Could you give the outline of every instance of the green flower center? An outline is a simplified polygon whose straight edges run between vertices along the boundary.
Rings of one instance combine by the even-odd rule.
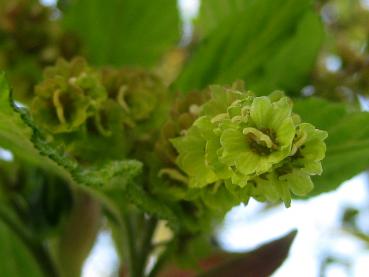
[[[253,152],[258,154],[262,156],[266,156],[269,155],[276,150],[277,150],[278,146],[275,141],[276,136],[274,131],[272,129],[266,128],[259,130],[255,128],[249,127],[250,128],[245,128],[243,129],[243,133],[245,134],[247,142]]]

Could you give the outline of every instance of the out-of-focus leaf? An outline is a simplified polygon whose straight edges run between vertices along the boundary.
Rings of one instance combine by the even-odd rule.
[[[269,276],[283,263],[287,256],[293,241],[296,235],[297,231],[291,231],[288,235],[264,245],[253,251],[248,253],[241,254],[238,256],[233,257],[221,265],[210,270],[206,273],[199,275],[202,277],[225,277],[229,276],[238,277],[250,276],[265,277]]]
[[[332,103],[325,100],[314,98],[304,99],[296,102],[294,109],[302,118],[304,121],[312,123],[318,128],[328,131],[328,138],[326,139],[327,149],[325,158],[322,162],[323,172],[322,176],[315,176],[313,179],[315,186],[313,192],[309,195],[311,196],[330,191],[335,189],[344,182],[368,168],[369,164],[369,112],[348,112],[344,104]]]
[[[196,272],[188,270],[182,270],[171,266],[165,269],[159,276],[164,277],[174,276],[189,277],[199,276],[204,277],[226,277],[230,276],[235,277],[243,277],[247,276],[258,277],[270,276],[283,262],[286,258],[293,241],[296,235],[297,231],[293,231],[283,237],[268,243],[250,252],[239,254],[229,253],[223,252],[217,253],[200,262],[199,266],[204,273],[197,275]]]
[[[94,0],[73,0],[67,5],[63,14],[65,26],[72,31],[76,32],[81,38],[87,52],[88,57],[91,62],[101,65],[105,64],[120,65],[126,64],[131,65],[148,66],[154,63],[170,48],[176,44],[180,37],[180,26],[179,15],[176,1],[172,0],[154,0],[150,1],[142,0],[112,0],[108,1]]]
[[[68,220],[58,241],[58,256],[63,276],[81,276],[81,272],[83,264],[95,242],[101,226],[101,214],[100,203],[95,199],[84,193],[79,193],[75,199],[75,204]]]
[[[263,75],[256,75],[254,80],[250,78],[249,80],[251,89],[258,93],[260,92],[267,93],[276,89],[281,89],[293,94],[297,93],[308,77],[313,66],[323,38],[323,28],[319,16],[313,12],[307,12],[301,19],[297,27],[296,34],[284,43],[276,54],[270,57],[269,61],[265,63]]]
[[[0,261],[0,275],[5,277],[9,276],[20,276],[39,277],[43,276],[36,262],[30,253],[23,244],[0,219],[0,253],[1,257],[3,257]]]
[[[202,0],[201,2],[200,13],[198,18],[196,24],[202,36],[205,36],[212,32],[218,25],[222,21],[228,17],[232,16],[238,13],[244,9],[251,1],[239,0]]]
[[[322,26],[317,15],[313,13],[310,0],[299,1],[289,0],[266,0],[254,1],[250,0],[241,5],[226,4],[221,1],[216,1],[218,9],[223,6],[233,6],[229,11],[221,16],[216,27],[211,27],[211,32],[202,40],[185,67],[175,85],[180,89],[185,90],[202,88],[212,83],[230,84],[237,79],[244,79],[248,87],[257,89],[259,94],[265,94],[274,89],[283,89],[292,94],[296,93],[302,87],[315,60],[322,38]],[[212,8],[212,1],[204,1],[203,13],[207,14],[204,10]],[[215,25],[214,21],[211,25]]]

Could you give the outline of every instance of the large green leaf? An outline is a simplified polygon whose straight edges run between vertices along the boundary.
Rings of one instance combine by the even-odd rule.
[[[268,93],[273,89],[283,89],[295,94],[304,84],[314,62],[322,39],[322,27],[318,15],[312,12],[311,1],[277,0],[244,1],[242,5],[234,0],[229,2],[217,0],[214,5],[212,0],[204,0],[201,15],[212,14],[204,19],[199,20],[200,24],[205,24],[207,32],[188,62],[176,83],[177,87],[183,90],[202,88],[212,83],[220,83],[225,84],[230,83],[237,79],[244,79],[248,87],[258,89],[258,93],[263,94]],[[207,20],[210,24],[206,25]]]
[[[64,12],[64,22],[67,28],[77,33],[81,38],[90,61],[96,64],[105,64],[120,65],[124,64],[144,66],[153,64],[171,47],[175,45],[179,39],[181,30],[178,10],[176,1],[172,0],[154,0],[150,1],[142,0],[112,0],[108,1],[94,0],[72,0]]]
[[[0,261],[0,275],[6,277],[20,276],[39,277],[43,276],[36,262],[29,251],[25,246],[13,232],[0,220],[0,253],[1,257],[3,257]]]
[[[250,5],[254,0],[247,0],[249,1],[241,0],[202,0],[201,3],[199,15],[195,22],[197,31],[203,36],[205,37],[218,27],[219,24],[224,20],[242,11]]]
[[[328,131],[328,137],[326,141],[327,147],[326,158],[322,161],[323,171],[323,175],[314,177],[315,188],[311,195],[316,195],[323,192],[327,192],[335,189],[345,181],[365,170],[369,167],[369,112],[349,112],[346,108],[344,104],[334,103],[321,99],[315,98],[310,98],[303,100],[297,101],[295,105],[295,111],[301,116],[304,121],[312,123],[318,128]]]
[[[250,86],[251,89],[258,93],[268,93],[276,89],[280,89],[284,90],[290,94],[297,94],[308,78],[313,66],[323,38],[323,30],[320,19],[314,12],[307,12],[300,20],[297,27],[296,32],[292,37],[284,42],[275,54],[270,57],[263,67],[264,73],[260,75],[256,75],[255,79],[249,78]]]

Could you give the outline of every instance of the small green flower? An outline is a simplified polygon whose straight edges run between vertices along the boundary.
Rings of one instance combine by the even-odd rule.
[[[325,157],[326,146],[324,142],[328,135],[327,132],[317,129],[312,125],[308,123],[302,123],[297,126],[296,138],[294,141],[292,152],[294,158],[293,163],[300,167],[308,174],[314,175],[322,173],[322,169],[320,161]]]
[[[285,203],[286,207],[290,206],[291,198],[291,192],[298,196],[303,196],[307,194],[312,190],[314,186],[310,176],[314,175],[318,175],[322,173],[321,160],[324,158],[326,147],[324,140],[327,136],[327,132],[319,130],[309,123],[302,123],[296,126],[296,134],[293,142],[293,146],[291,152],[287,158],[280,163],[274,166],[272,170],[266,174],[254,177],[251,182],[252,186],[251,195],[256,198],[263,197],[267,200],[273,202],[281,200]]]
[[[120,105],[122,110],[125,114],[125,125],[135,130],[138,136],[146,136],[148,132],[156,129],[163,124],[169,109],[168,100],[169,98],[167,89],[160,79],[153,74],[144,70],[129,68],[116,69],[108,68],[102,69],[103,83],[107,89],[109,97]]]
[[[197,126],[206,142],[205,149],[205,163],[206,167],[213,171],[217,175],[219,179],[226,179],[231,177],[232,171],[230,167],[223,163],[219,159],[219,153],[221,146],[220,142],[219,137],[216,130],[216,124],[212,123],[209,117],[203,115],[194,122],[193,126]]]
[[[69,133],[77,130],[90,117],[99,115],[98,111],[107,98],[106,89],[101,85],[99,74],[87,66],[86,62],[81,58],[76,58],[69,63],[63,60],[59,60],[55,66],[47,68],[44,73],[44,81],[39,84],[35,89],[36,96],[33,101],[31,108],[31,112],[36,121],[44,128],[50,132],[55,133]]]
[[[240,120],[230,123],[220,136],[220,142],[222,146],[222,154],[220,158],[223,163],[233,167],[243,175],[261,174],[269,170],[275,164],[282,160],[289,154],[295,133],[295,127],[291,115],[291,105],[286,97],[282,98],[278,101],[272,103],[268,97],[256,97],[253,101],[250,107],[246,106],[246,109],[240,115]],[[245,118],[244,122],[241,118]]]
[[[178,95],[173,104],[170,112],[170,116],[162,126],[160,132],[159,137],[155,144],[155,152],[163,166],[167,172],[168,167],[172,172],[177,167],[175,163],[177,157],[177,153],[170,140],[174,138],[179,137],[189,128],[191,127],[193,123],[199,116],[202,109],[202,105],[208,101],[210,97],[209,92],[206,90],[201,92],[195,91],[190,92],[185,95]]]
[[[312,190],[313,186],[310,176],[322,173],[321,161],[324,157],[326,148],[324,140],[327,136],[326,132],[317,129],[309,123],[301,123],[300,117],[292,112],[292,101],[279,91],[274,92],[269,96],[255,97],[252,93],[212,86],[212,98],[202,106],[199,116],[183,135],[171,140],[178,153],[176,162],[180,169],[188,175],[188,184],[189,188],[211,186],[225,186],[232,196],[241,201],[247,201],[248,197],[253,197],[258,200],[271,202],[282,201],[289,207],[291,200],[291,193],[300,196],[305,195]]]
[[[213,117],[223,113],[226,113],[229,106],[235,101],[244,97],[245,93],[243,92],[232,89],[233,88],[226,89],[221,86],[214,85],[210,87],[211,91],[211,98],[208,102],[204,104],[201,110],[201,115],[205,115],[211,117]]]
[[[177,163],[183,171],[187,173],[190,178],[189,185],[193,187],[202,187],[206,185],[214,182],[218,180],[217,176],[206,163],[206,146],[207,142],[203,132],[196,126],[192,126],[188,131],[186,135],[182,138],[173,139],[172,142],[174,146],[182,155],[178,156]]]

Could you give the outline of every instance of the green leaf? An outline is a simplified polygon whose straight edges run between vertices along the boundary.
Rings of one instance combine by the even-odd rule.
[[[63,227],[63,231],[59,235],[57,246],[57,254],[60,271],[62,272],[61,276],[69,276],[74,277],[81,276],[81,271],[84,263],[96,241],[96,239],[101,227],[101,206],[99,202],[86,193],[81,193],[80,191],[75,194],[73,207],[66,223]]]
[[[154,215],[159,218],[166,220],[171,228],[175,231],[177,231],[179,227],[178,219],[174,212],[164,203],[157,198],[151,195],[146,191],[139,185],[135,183],[132,183],[124,190],[115,189],[107,191],[106,190],[106,194],[110,196],[115,201],[119,204],[119,202],[125,199],[130,201],[136,205],[140,209],[146,213]]]
[[[122,209],[122,201],[126,202],[129,201],[145,212],[157,216],[158,218],[167,220],[172,228],[175,230],[178,228],[178,220],[175,214],[170,209],[170,208],[150,194],[142,187],[139,181],[136,177],[142,173],[142,164],[134,160],[129,161],[114,161],[107,164],[101,168],[91,168],[77,171],[72,175],[78,183],[87,184],[85,185],[100,188],[100,192],[107,201],[112,202],[116,209]]]
[[[172,140],[172,143],[179,153],[184,153],[178,156],[177,161],[176,161],[180,168],[184,170],[191,178],[190,181],[189,186],[196,187],[202,187],[206,185],[214,182],[218,180],[216,175],[207,164],[205,158],[206,145],[207,141],[203,137],[200,129],[194,126],[188,130],[188,134],[184,137],[179,137]]]
[[[255,91],[266,93],[277,88],[282,89],[292,94],[297,95],[299,90],[306,81],[313,66],[323,38],[323,31],[322,24],[318,15],[313,12],[307,12],[301,19],[297,27],[296,34],[284,43],[265,65],[264,68],[264,74],[256,76],[254,81],[252,78],[248,79],[250,83],[250,88]]]
[[[249,5],[252,1],[238,0],[202,0],[201,3],[199,16],[196,22],[196,26],[199,30],[202,36],[206,36],[212,32],[212,31],[218,27],[219,23],[228,18],[236,14],[245,9],[245,7]]]
[[[211,9],[215,6],[218,11],[223,4],[225,13],[217,19],[217,11],[212,20],[218,19],[217,24],[212,23],[208,35],[200,42],[176,83],[177,87],[183,90],[202,88],[212,83],[228,84],[237,79],[244,79],[248,87],[257,89],[259,94],[268,94],[272,89],[280,88],[292,93],[298,91],[304,84],[314,62],[322,39],[322,26],[317,15],[313,13],[310,0],[298,1],[271,0],[247,1],[242,5],[235,1],[230,1],[233,5],[219,0],[213,5],[213,1],[205,0],[201,14],[212,13]],[[200,18],[200,23],[205,21]],[[232,6],[231,10],[226,8]]]
[[[27,161],[32,162],[37,162],[40,160],[40,156],[37,151],[34,147],[30,140],[31,135],[32,131],[21,119],[19,115],[14,112],[13,105],[11,101],[10,94],[10,89],[5,79],[5,74],[0,72],[0,146],[10,150],[16,155]]]
[[[86,168],[83,168],[74,161],[64,156],[51,146],[45,142],[33,123],[24,113],[23,117],[34,129],[33,142],[43,155],[47,156],[65,169],[72,177],[77,184],[84,185],[104,203],[117,218],[120,218],[119,201],[122,201],[118,194],[127,194],[126,199],[130,201],[138,207],[148,213],[153,214],[162,219],[168,220],[173,228],[176,229],[176,217],[171,210],[146,192],[135,179],[142,171],[142,164],[136,160],[116,161],[111,161],[102,166]]]
[[[323,172],[322,176],[314,176],[313,181],[315,185],[313,190],[310,196],[334,190],[345,181],[353,177],[368,168],[369,164],[369,112],[349,112],[346,108],[344,104],[334,103],[321,99],[315,98],[310,98],[304,100],[296,101],[294,111],[300,115],[304,121],[314,124],[317,128],[328,131],[328,137],[326,140],[327,149],[325,158],[322,162]]]
[[[20,276],[39,277],[43,276],[40,269],[37,264],[33,257],[29,251],[22,242],[7,226],[0,218],[0,253],[1,257],[7,257],[0,260],[1,276],[5,277],[9,276]]]
[[[180,26],[179,15],[176,1],[170,0],[155,0],[151,1],[139,0],[113,0],[109,1],[91,0],[74,0],[68,5],[63,14],[65,27],[79,35],[86,50],[89,60],[94,63],[100,65],[106,64],[119,65],[125,64],[132,65],[148,66],[153,64],[171,47],[175,46],[180,37]]]

